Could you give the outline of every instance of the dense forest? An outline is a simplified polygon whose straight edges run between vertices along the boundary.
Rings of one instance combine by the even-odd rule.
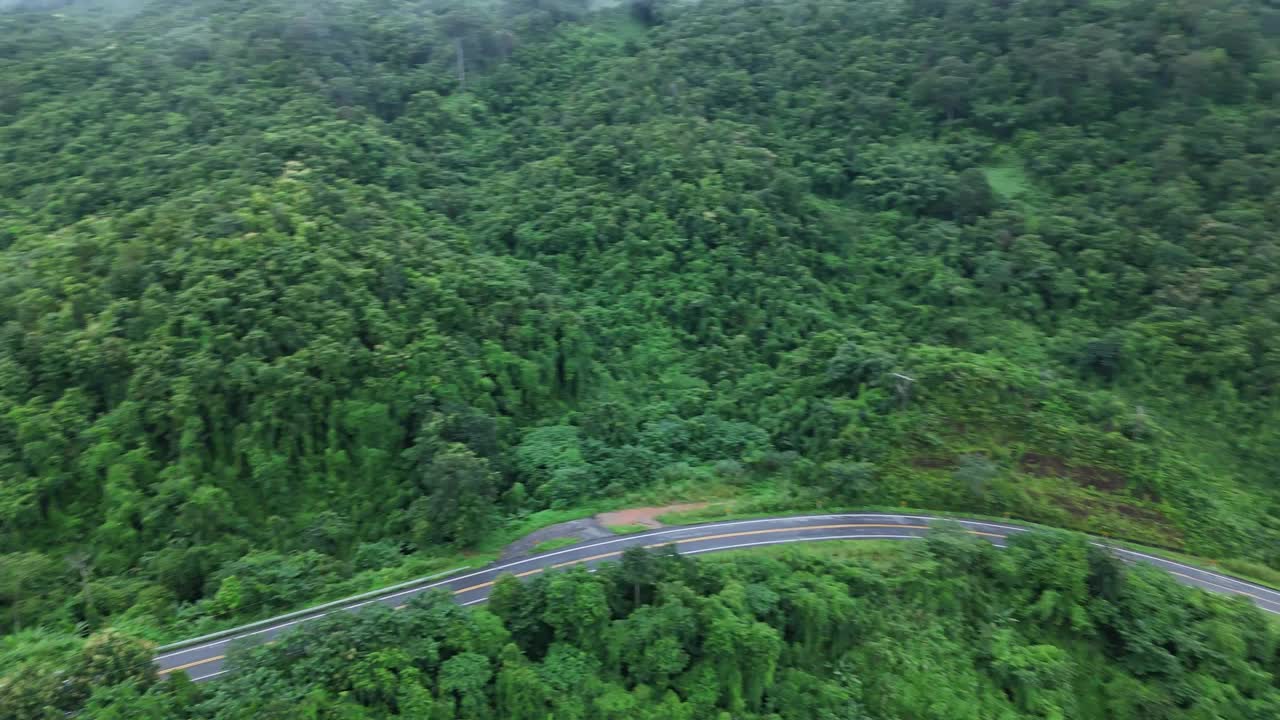
[[[767,494],[755,509],[890,505],[1001,514],[1161,545],[1254,567],[1280,569],[1280,403],[1280,9],[1267,0],[642,0],[595,10],[583,0],[345,0],[25,1],[0,12],[0,629],[32,644],[118,627],[170,640],[208,622],[299,606],[342,579],[477,544],[511,519],[667,486]],[[818,649],[783,630],[788,585],[748,591],[764,568],[747,563],[695,576],[637,619],[615,606],[615,621],[637,627],[667,612],[724,621],[778,653],[778,667],[626,670],[564,629],[484,621],[452,657],[449,686],[470,717],[548,662],[547,637],[614,687],[621,707],[642,684],[657,704],[680,675],[677,703],[768,714],[765,674],[798,696],[849,698],[843,718],[868,702],[833,663],[853,645]],[[1019,688],[1037,657],[1063,672],[1086,648],[1043,649],[1048,625],[985,638],[982,652],[1016,656],[970,688],[1034,713],[1066,698]],[[437,667],[389,646],[377,653],[397,669],[368,668],[370,683],[437,684]],[[1249,641],[1212,631],[1195,651],[1260,683]],[[1092,605],[1078,621],[1097,631],[1097,652],[1117,653],[1124,635]],[[604,581],[573,577],[529,592],[593,592],[617,606]],[[1192,660],[1152,649],[1142,672],[1171,672]],[[1215,672],[1197,668],[1170,706],[1183,708]],[[283,678],[298,660],[273,651],[252,662]],[[378,716],[400,691],[353,690]],[[431,604],[403,617],[410,625],[453,612]],[[720,683],[745,682],[739,695],[698,700]],[[1142,612],[1180,618],[1172,595]],[[314,690],[325,698],[345,687],[337,675]],[[694,623],[680,642],[704,643]]]
[[[674,554],[629,551],[622,561],[593,574],[582,569],[542,576],[526,585],[507,575],[485,608],[462,609],[445,595],[420,595],[404,609],[334,615],[294,632],[278,643],[246,649],[234,655],[235,672],[213,683],[157,682],[147,646],[107,632],[94,637],[70,658],[61,687],[51,674],[59,648],[34,649],[1,697],[0,720],[58,719],[75,707],[84,720],[375,718],[545,720],[836,720],[905,719],[1258,720],[1280,716],[1280,631],[1249,603],[1188,589],[1151,567],[1127,569],[1077,536],[1019,535],[1006,552],[962,532],[943,530],[920,542],[887,547],[869,556],[833,559],[825,550],[696,562]]]

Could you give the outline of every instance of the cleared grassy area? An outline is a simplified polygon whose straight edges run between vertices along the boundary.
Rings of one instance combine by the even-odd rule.
[[[981,168],[992,190],[1004,199],[1016,199],[1031,192],[1031,183],[1020,164],[1012,161],[1007,161],[999,165],[989,166]]]
[[[630,41],[638,41],[648,32],[648,28],[624,10],[616,9],[612,12],[602,14],[594,24],[594,29],[600,32],[604,36],[614,40],[623,42]]]
[[[1225,559],[1219,564],[1222,569],[1238,577],[1250,579],[1257,583],[1280,589],[1280,572],[1256,562],[1238,559]]]
[[[890,540],[865,540],[853,542],[837,540],[774,545],[715,553],[714,558],[718,561],[733,561],[745,555],[777,557],[819,557],[828,559],[877,563],[888,563],[902,556],[911,547],[908,543]]]
[[[605,526],[609,530],[615,534],[621,535],[632,534],[646,531],[650,529],[647,525],[638,524],[612,525]]]

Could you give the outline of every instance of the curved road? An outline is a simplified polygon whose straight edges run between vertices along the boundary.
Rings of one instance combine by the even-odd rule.
[[[263,622],[228,637],[168,652],[155,659],[162,675],[183,670],[195,681],[211,679],[226,672],[222,664],[232,644],[266,642],[297,625],[334,612],[353,610],[376,603],[398,608],[414,596],[437,588],[452,592],[458,602],[466,606],[486,601],[497,577],[509,573],[519,578],[579,564],[592,565],[618,558],[626,548],[638,546],[650,548],[674,544],[679,552],[685,555],[769,545],[811,541],[859,539],[918,539],[927,532],[932,521],[951,521],[1001,547],[1009,537],[1029,529],[1012,525],[916,515],[870,513],[771,518],[675,527],[579,544],[565,549],[497,565],[337,608],[279,623]],[[1214,592],[1244,595],[1265,611],[1280,616],[1280,592],[1188,565],[1094,541],[1127,562],[1146,562],[1167,571],[1182,583]]]

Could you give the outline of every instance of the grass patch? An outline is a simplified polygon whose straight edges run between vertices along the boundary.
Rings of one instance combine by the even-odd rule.
[[[1220,567],[1232,574],[1244,578],[1251,579],[1255,582],[1275,588],[1280,589],[1280,572],[1256,562],[1240,559],[1227,559],[1220,562]]]
[[[729,519],[734,510],[734,503],[720,503],[703,508],[692,510],[670,512],[658,516],[658,521],[664,524],[676,525],[706,522],[712,522],[722,519]]]
[[[544,553],[563,548],[580,542],[579,538],[569,537],[560,537],[558,538],[552,538],[536,544],[532,549],[532,553],[537,554]]]
[[[612,3],[593,3],[594,9],[601,10],[595,16],[591,24],[591,29],[598,33],[618,42],[638,41],[648,33],[649,28],[632,15],[626,8],[619,6],[608,7]]]
[[[699,509],[665,513],[657,518],[663,524],[678,525],[738,519],[745,514],[754,517],[758,517],[807,510],[821,510],[830,502],[826,495],[775,480],[760,482],[752,485],[735,487],[733,495]]]
[[[609,525],[606,528],[615,534],[622,535],[632,534],[646,531],[652,528],[644,524],[634,523],[635,524]]]
[[[861,540],[853,542],[845,540],[835,540],[773,545],[714,553],[717,560],[733,561],[743,555],[779,557],[818,557],[826,559],[876,564],[887,564],[901,557],[910,547],[909,543],[891,540]]]
[[[999,165],[982,167],[982,171],[986,177],[988,183],[995,193],[1005,199],[1016,199],[1032,191],[1031,182],[1019,163],[1007,161]]]

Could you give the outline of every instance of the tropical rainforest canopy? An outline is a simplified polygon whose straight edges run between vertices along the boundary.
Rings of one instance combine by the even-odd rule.
[[[1270,0],[646,0],[593,9],[583,0],[82,0],[10,0],[0,12],[0,629],[19,645],[117,627],[157,639],[309,602],[339,583],[476,546],[513,519],[666,488],[757,497],[756,510],[890,505],[1007,515],[1185,550],[1263,575],[1280,569],[1280,239],[1280,9]],[[721,597],[733,582],[693,579],[646,612],[715,616],[779,652],[777,669],[734,670],[743,690],[709,702],[730,712],[767,712],[761,678],[786,678],[796,696],[829,693],[885,717],[925,715],[865,705],[844,665],[904,649],[821,648],[786,632],[785,588],[767,587],[768,601]],[[521,629],[508,617],[458,645],[457,702],[546,664],[548,630]],[[566,636],[561,662],[600,663],[586,675],[666,693],[730,693],[725,666],[633,671]],[[1123,633],[1086,614],[1100,645],[1047,651],[1040,624],[1026,637],[985,636],[982,652],[1112,656]],[[1241,673],[1255,644],[1197,645]],[[412,682],[433,688],[438,667],[401,648],[416,663]],[[1142,612],[1189,613],[1162,589]],[[753,588],[758,566],[709,571]],[[445,609],[428,604],[402,621],[428,623]],[[1006,686],[1007,702],[1058,703]],[[823,564],[815,576],[842,584],[850,571]],[[632,608],[614,608],[614,621],[638,628]],[[375,685],[402,671],[369,668]],[[265,654],[261,672],[291,672]],[[691,624],[680,643],[704,642]]]

